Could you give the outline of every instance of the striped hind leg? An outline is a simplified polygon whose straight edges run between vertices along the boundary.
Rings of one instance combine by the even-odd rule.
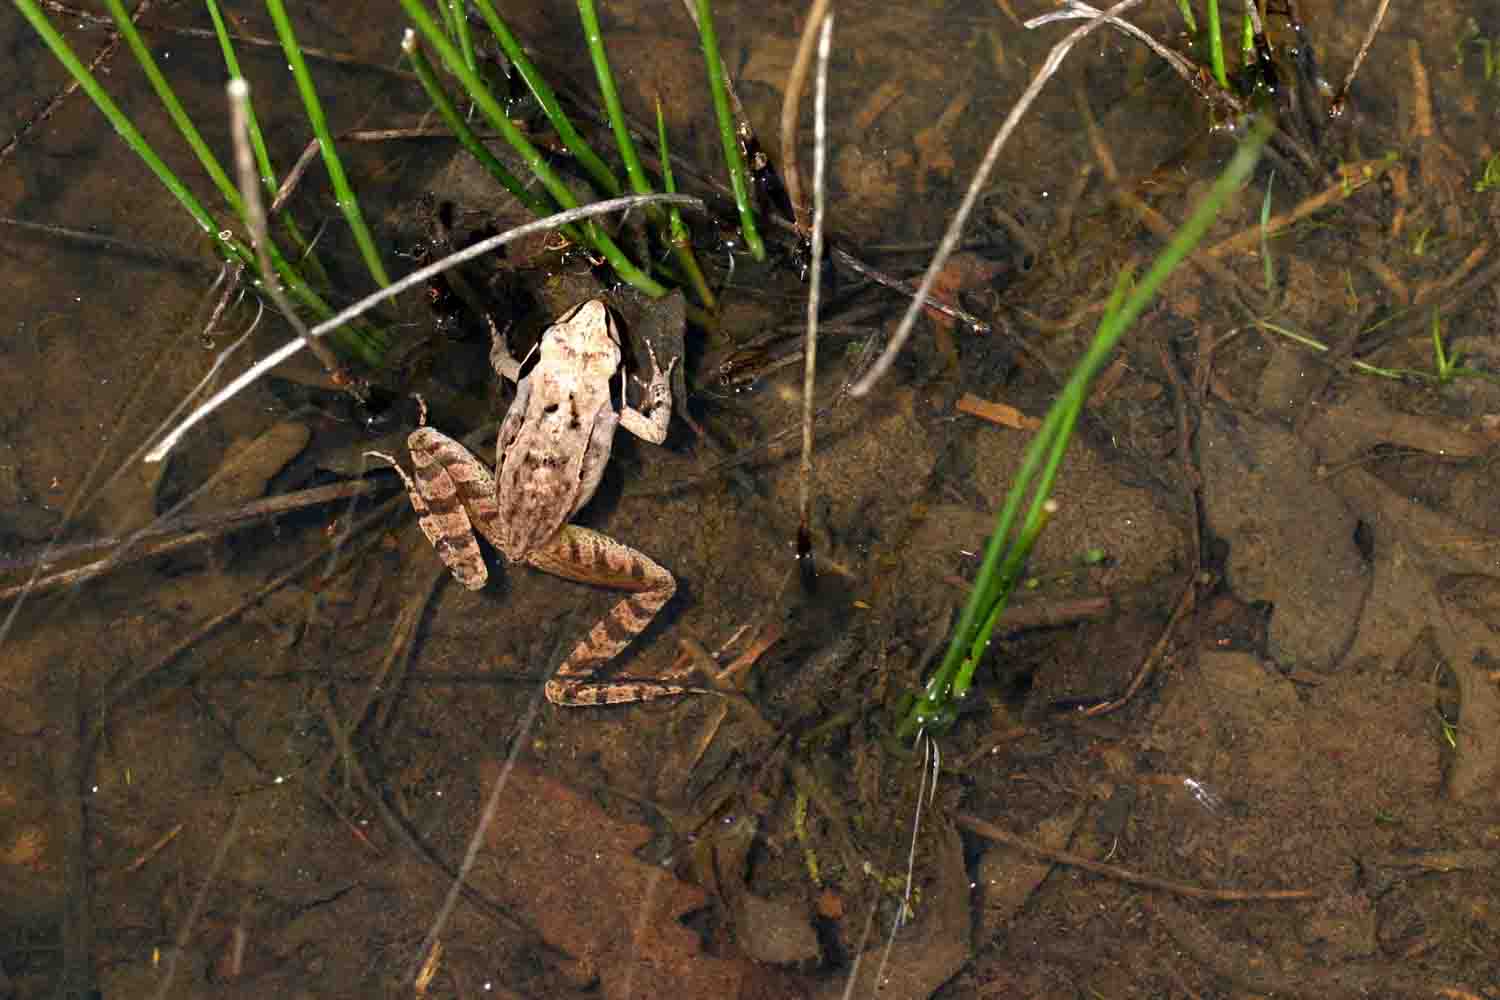
[[[475,528],[486,533],[497,517],[494,479],[483,463],[457,441],[425,425],[410,433],[408,443],[414,470],[409,476],[392,456],[376,452],[367,453],[389,461],[404,482],[421,529],[453,576],[469,590],[483,588],[489,575],[475,536]]]
[[[526,561],[536,568],[567,579],[632,592],[612,608],[573,649],[544,689],[548,700],[558,705],[589,706],[641,701],[692,692],[678,682],[681,677],[667,676],[656,678],[634,677],[599,679],[595,675],[644,630],[675,592],[676,581],[666,569],[641,553],[598,532],[568,524],[549,543],[526,556]]]

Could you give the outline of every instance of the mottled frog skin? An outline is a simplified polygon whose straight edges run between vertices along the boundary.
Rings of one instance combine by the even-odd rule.
[[[512,563],[523,563],[563,578],[631,592],[581,639],[545,687],[546,698],[559,705],[601,705],[645,700],[688,692],[674,678],[599,680],[594,675],[644,630],[676,591],[674,576],[648,556],[605,535],[568,523],[596,492],[609,458],[617,425],[656,445],[665,440],[671,415],[669,379],[675,357],[664,372],[651,352],[651,379],[645,386],[649,416],[624,402],[617,412],[610,397],[610,381],[621,364],[620,337],[607,305],[597,298],[572,309],[543,334],[538,362],[524,378],[503,334],[495,331],[490,359],[496,374],[517,384],[517,394],[499,428],[496,474],[456,440],[422,425],[407,438],[414,470],[410,477],[388,456],[404,479],[422,530],[457,580],[469,589],[481,589],[489,576],[474,533],[482,535]]]

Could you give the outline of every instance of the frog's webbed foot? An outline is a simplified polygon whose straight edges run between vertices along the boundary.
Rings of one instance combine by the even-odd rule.
[[[560,705],[589,706],[641,701],[694,692],[671,677],[628,677],[597,680],[596,674],[646,628],[675,592],[676,582],[669,572],[645,555],[602,534],[574,525],[566,525],[550,542],[526,556],[526,562],[539,569],[567,579],[630,591],[575,647],[545,686],[547,700]]]
[[[489,358],[492,368],[497,374],[513,383],[520,382],[520,370],[524,361],[515,359],[508,342],[507,330],[499,329],[492,316],[485,315],[491,334],[491,349]]]

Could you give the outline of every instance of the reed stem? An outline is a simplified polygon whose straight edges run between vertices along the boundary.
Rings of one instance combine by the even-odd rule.
[[[566,147],[600,191],[612,197],[620,195],[623,189],[619,181],[578,132],[562,108],[555,94],[525,52],[514,34],[499,16],[490,0],[474,0],[475,6],[536,99]]]
[[[425,42],[438,53],[448,71],[458,78],[471,99],[486,119],[514,149],[559,205],[566,209],[578,208],[578,200],[537,149],[510,120],[478,75],[463,64],[461,54],[448,40],[419,0],[400,0],[402,7]],[[587,243],[601,254],[622,279],[654,298],[665,294],[667,289],[639,269],[597,224],[591,221],[582,227]],[[476,0],[482,12],[489,0]]]
[[[696,0],[697,20],[708,79],[720,135],[745,242],[755,260],[766,260],[766,249],[757,229],[746,164],[737,136],[735,119],[730,107],[716,29],[709,0]]]
[[[390,281],[338,154],[321,104],[282,0],[265,0],[265,5],[274,25],[304,105],[308,120],[317,139],[337,204],[351,229],[361,256],[373,280],[380,288],[389,285]]]

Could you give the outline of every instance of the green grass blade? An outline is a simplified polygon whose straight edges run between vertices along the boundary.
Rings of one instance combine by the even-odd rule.
[[[252,105],[246,107],[248,131],[262,185],[270,196],[274,198],[279,184],[270,160],[268,151]],[[244,77],[238,61],[231,37],[218,4],[217,0],[204,0],[212,21],[226,70],[229,78]]]
[[[251,101],[247,101],[246,113],[249,135],[260,179],[269,197],[273,203],[279,189],[279,181],[272,163]],[[289,213],[284,211],[278,214],[283,229],[296,248],[299,261],[312,272],[313,279],[327,287],[328,277],[321,263],[313,253],[311,244]],[[244,78],[234,45],[217,0],[205,0],[229,78]]]
[[[755,260],[762,261],[766,259],[766,249],[757,229],[746,165],[736,134],[736,124],[730,108],[717,35],[709,0],[696,0],[697,18],[706,70],[722,144],[741,224],[742,235]]]
[[[457,41],[466,66],[477,73],[478,65],[467,15],[465,0],[446,0],[446,9],[451,30]]]
[[[419,80],[440,116],[464,148],[479,161],[494,178],[517,198],[530,211],[539,216],[546,216],[557,210],[553,203],[530,190],[484,144],[467,124],[439,81],[414,32],[408,28],[403,39],[402,46]],[[568,226],[563,229],[574,241],[581,241],[582,237],[575,227]]]
[[[475,6],[536,99],[566,147],[600,191],[612,197],[621,194],[623,189],[619,181],[578,132],[561,107],[555,94],[522,48],[518,40],[498,14],[490,0],[474,0]]]
[[[1196,35],[1198,31],[1196,21],[1189,0],[1177,0],[1177,5],[1187,27],[1190,35]]]
[[[437,24],[418,0],[400,0],[402,7],[425,42],[438,53],[448,71],[459,79],[468,95],[489,123],[505,138],[560,206],[567,208],[578,207],[577,198],[536,148],[510,120],[483,82],[463,64],[461,55],[440,30]],[[667,289],[636,267],[601,227],[591,221],[581,228],[589,244],[602,254],[622,279],[653,297],[664,295]]]
[[[1218,0],[1208,0],[1208,31],[1212,71],[1220,86],[1227,90],[1229,86],[1225,58]]]
[[[197,198],[161,159],[144,137],[99,83],[97,79],[78,58],[67,42],[56,30],[34,0],[14,0],[18,8],[56,58],[73,77],[127,145],[146,165],[169,192],[193,218],[208,236],[223,233],[223,229]],[[217,241],[221,254],[253,267],[254,255],[240,241],[220,237]]]
[[[673,252],[684,271],[701,304],[711,312],[717,308],[716,298],[711,291],[693,252],[691,235],[684,221],[679,206],[671,205],[668,210],[670,232],[669,239]],[[672,171],[665,124],[660,99],[655,104],[660,162],[664,188],[668,194],[676,194],[676,187]]]
[[[238,191],[177,98],[161,71],[120,0],[106,0],[106,5],[116,25],[164,107],[208,175],[236,216],[243,218],[243,208]]]
[[[1122,275],[1093,339],[1031,443],[1000,512],[979,573],[943,660],[897,728],[897,737],[905,743],[925,729],[941,728],[954,718],[958,698],[963,697],[1003,605],[1045,517],[1044,505],[1092,381],[1107,363],[1119,341],[1154,296],[1159,287],[1203,237],[1225,201],[1248,177],[1272,128],[1270,120],[1262,119],[1202,200],[1140,281],[1126,294],[1126,275]],[[1027,495],[1032,495],[1032,506],[1018,536],[1012,541],[1010,530]]]
[[[595,3],[591,0],[577,0],[577,5],[584,28],[586,44],[589,51],[618,150],[632,188],[636,194],[654,194],[654,189],[644,170],[631,135],[605,49]]]
[[[309,123],[317,139],[337,204],[351,229],[360,253],[373,280],[382,287],[391,283],[360,209],[357,198],[349,183],[304,58],[281,0],[265,0],[266,8],[271,17],[303,102]]]
[[[1268,293],[1273,291],[1275,282],[1275,270],[1271,254],[1268,224],[1271,208],[1275,174],[1274,169],[1269,176],[1260,214],[1260,239],[1264,281],[1265,288]]]

